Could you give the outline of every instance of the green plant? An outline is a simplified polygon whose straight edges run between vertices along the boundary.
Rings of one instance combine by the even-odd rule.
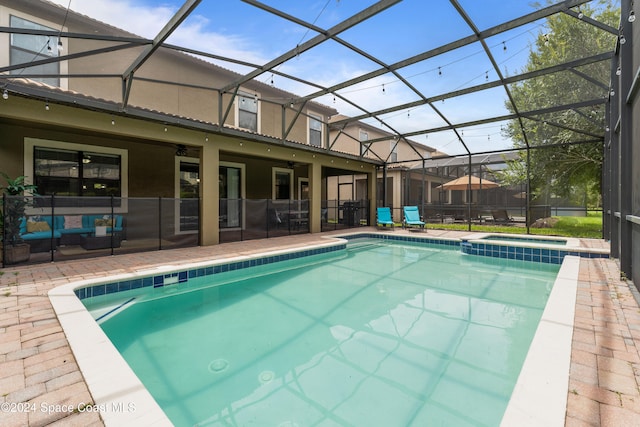
[[[31,200],[28,194],[35,195],[37,186],[25,183],[26,177],[20,176],[13,179],[4,173],[0,173],[7,183],[0,188],[4,194],[0,203],[0,228],[2,232],[0,236],[4,243],[13,246],[23,242],[20,236],[20,223],[25,214],[25,209],[31,204]]]

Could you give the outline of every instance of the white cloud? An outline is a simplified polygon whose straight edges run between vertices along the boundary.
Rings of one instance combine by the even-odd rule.
[[[71,6],[72,10],[131,33],[147,38],[154,38],[158,33],[174,15],[178,8],[165,5],[151,6],[135,5],[132,1],[124,0],[93,0],[89,1],[71,0]],[[209,23],[208,19],[201,15],[197,15],[197,10],[190,15],[188,20],[182,23],[174,32],[168,40],[169,43],[230,58],[240,58],[245,61],[258,64],[266,62],[257,51],[251,49],[249,43],[239,35],[226,35],[210,31],[206,28]],[[69,0],[50,0],[66,8],[69,3]],[[225,67],[231,68],[230,64]]]

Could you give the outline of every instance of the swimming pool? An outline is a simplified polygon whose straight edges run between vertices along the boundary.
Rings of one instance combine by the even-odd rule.
[[[241,270],[251,266],[270,268],[268,264],[281,265],[281,261],[344,250],[345,241],[332,236],[323,244],[315,244],[309,248],[269,252],[253,256],[240,256],[222,261],[163,266],[131,274],[115,275],[108,279],[88,279],[57,287],[48,292],[51,302],[94,400],[106,425],[173,425],[97,324],[79,299],[100,295],[116,304],[123,292],[147,292],[142,287],[164,286],[164,292],[173,292],[188,273],[189,279],[226,271],[241,275]],[[599,253],[593,254],[561,250],[549,258],[536,258],[545,262],[557,263],[558,255],[562,264],[503,419],[503,425],[562,425],[565,415],[575,298],[579,260],[578,256],[607,256]],[[463,249],[461,240],[434,238],[428,236],[404,236],[386,233],[355,233],[339,237],[349,239],[367,237],[404,243],[433,244],[440,248]],[[484,255],[488,264],[501,261],[490,257],[499,257],[503,252],[491,253],[488,249]],[[208,367],[215,371],[225,366],[225,362],[212,358]],[[273,378],[268,369],[264,376],[258,376],[265,382]],[[520,259],[529,256],[526,251],[517,255]],[[481,258],[464,254],[466,260]],[[135,410],[126,410],[132,404]],[[537,265],[539,262],[525,264]],[[102,315],[113,309],[107,309]]]
[[[339,425],[435,425],[499,425],[560,266],[463,256],[457,248],[357,239],[343,252],[290,261],[287,266],[254,267],[262,271],[224,272],[215,278],[196,278],[183,283],[183,290],[156,288],[121,307],[121,312],[103,317],[102,328],[175,425],[250,425],[253,420],[260,425],[315,425],[324,421]],[[101,313],[100,298],[89,298],[86,306]]]

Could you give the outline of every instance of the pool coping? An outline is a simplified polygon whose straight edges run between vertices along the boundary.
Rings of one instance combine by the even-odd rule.
[[[171,265],[103,278],[75,281],[49,290],[49,298],[65,334],[96,405],[99,409],[105,426],[173,425],[169,419],[126,362],[76,295],[75,289],[155,274],[163,274],[177,270],[194,269],[215,265],[242,262],[253,259],[307,251],[311,249],[345,244],[347,239],[370,236],[386,239],[390,234],[369,232],[327,236],[328,242],[302,248],[291,248],[229,258],[215,262],[203,262],[175,265]],[[514,393],[518,390],[518,397],[509,402],[502,425],[537,425],[526,423],[547,411],[555,415],[545,419],[557,421],[544,425],[564,425],[571,347],[571,334],[567,340],[566,371],[561,369],[540,386],[547,387],[559,378],[562,386],[557,386],[557,393],[550,393],[546,390],[522,385],[519,377]],[[546,306],[551,306],[552,296],[563,296],[566,292],[555,292],[556,288],[566,288],[575,283],[571,308],[575,311],[575,298],[578,276],[579,257],[568,256],[564,257],[572,267],[561,267],[562,279],[559,273]],[[544,328],[539,327],[533,339],[536,344],[555,343],[557,338],[550,338],[546,335],[549,331],[557,337],[559,331],[552,326],[562,317],[565,301],[557,303],[554,298],[553,308],[543,312]],[[538,380],[545,377],[535,370],[536,366],[546,368],[548,361],[541,365],[539,360],[544,360],[545,350],[533,353],[532,361],[526,360],[528,374],[522,377],[525,372],[524,365],[521,375],[523,381],[539,384]],[[460,245],[463,239],[422,236],[398,239],[406,241],[433,241],[450,245]],[[559,361],[558,355],[554,354],[548,360]],[[573,329],[573,313],[569,328],[572,335]],[[551,395],[555,396],[551,402],[547,398]],[[534,408],[527,407],[533,403],[537,403]],[[529,353],[534,349],[533,341]],[[550,411],[554,407],[562,409]]]
[[[504,233],[476,232],[468,236],[462,237],[462,239],[472,241],[476,241],[476,240],[484,242],[490,241],[496,243],[514,243],[520,245],[525,245],[529,244],[538,245],[543,245],[545,240],[558,242],[560,240],[566,241],[566,245],[550,244],[549,248],[566,248],[575,249],[580,248],[580,239],[571,237],[550,236],[544,235],[528,235]],[[502,239],[490,240],[492,236],[504,237],[515,240],[507,240]],[[529,241],[525,241],[526,238],[535,239],[535,242]],[[519,243],[518,239],[522,240]]]
[[[572,342],[577,294],[580,258],[575,256],[566,256],[563,262],[544,310],[501,423],[503,427],[514,426],[524,427],[553,426],[564,426],[567,404],[567,392],[569,384]]]

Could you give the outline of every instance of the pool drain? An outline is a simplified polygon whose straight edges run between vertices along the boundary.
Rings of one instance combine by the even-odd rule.
[[[275,373],[271,371],[264,371],[259,374],[258,378],[260,383],[263,384],[267,384],[271,382],[275,377]]]
[[[229,362],[224,359],[216,359],[209,363],[208,370],[212,373],[219,373],[225,370],[229,366]]]

